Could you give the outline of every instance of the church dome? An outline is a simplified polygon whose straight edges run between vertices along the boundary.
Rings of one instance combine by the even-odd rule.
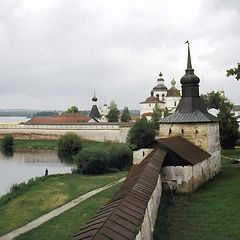
[[[159,76],[159,78],[157,80],[158,84],[152,89],[155,91],[167,91],[167,88],[164,84],[164,79],[162,77],[163,75],[160,71]]]
[[[180,90],[176,89],[178,88],[172,87],[167,91],[166,97],[181,97]]]
[[[145,102],[159,102],[159,98],[158,97],[154,97],[153,93],[154,95],[154,91],[153,90],[150,92],[151,96],[147,98]]]
[[[199,84],[200,80],[199,77],[198,77],[194,74],[194,70],[192,69],[186,69],[186,74],[182,77],[180,81],[182,85],[194,84],[195,85]]]

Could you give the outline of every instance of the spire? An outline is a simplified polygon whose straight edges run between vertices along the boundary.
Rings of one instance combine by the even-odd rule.
[[[188,54],[187,65],[187,69],[192,69],[191,56],[190,52],[190,48],[189,43],[190,45],[189,41],[186,41],[185,44],[188,44]]]
[[[199,112],[207,113],[207,109],[206,108],[202,102],[200,97],[199,94],[199,85],[200,79],[194,74],[194,70],[192,67],[190,49],[189,45],[189,41],[186,41],[185,44],[187,43],[188,45],[188,51],[187,68],[185,71],[185,75],[182,77],[180,81],[182,85],[182,97],[180,102],[176,110],[180,112],[193,112],[197,110],[201,111]]]

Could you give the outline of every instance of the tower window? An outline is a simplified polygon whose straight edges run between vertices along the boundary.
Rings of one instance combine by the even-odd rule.
[[[169,136],[172,132],[171,127],[169,130]]]
[[[195,133],[198,134],[198,129],[197,130],[196,128]]]
[[[181,129],[181,133],[184,134],[184,129]]]
[[[164,102],[165,98],[165,95],[163,93],[162,95],[162,99]]]
[[[178,105],[176,104],[178,103],[174,102],[174,106]]]

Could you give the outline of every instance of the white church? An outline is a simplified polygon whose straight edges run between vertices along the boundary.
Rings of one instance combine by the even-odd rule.
[[[167,109],[169,113],[171,113],[175,112],[177,106],[180,101],[181,97],[180,90],[179,90],[175,87],[176,83],[175,79],[174,78],[171,82],[171,88],[167,88],[164,83],[163,75],[160,71],[159,77],[157,80],[157,85],[153,87],[153,88],[150,93],[150,95],[145,101],[141,102],[140,103],[140,117],[144,116],[149,120],[151,119],[153,111],[154,108],[157,107],[163,110]]]

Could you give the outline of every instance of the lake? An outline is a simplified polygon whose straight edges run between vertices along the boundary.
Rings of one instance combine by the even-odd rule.
[[[26,117],[0,117],[0,123],[15,123],[17,124],[23,122],[25,122],[30,119]]]
[[[45,175],[45,169],[48,168],[48,174],[71,173],[71,169],[75,166],[71,163],[67,163],[60,160],[57,155],[56,151],[52,150],[32,150],[16,149],[13,156],[7,157],[0,152],[0,196],[9,192],[11,186],[16,183],[20,183],[28,180],[35,177],[39,177]]]

